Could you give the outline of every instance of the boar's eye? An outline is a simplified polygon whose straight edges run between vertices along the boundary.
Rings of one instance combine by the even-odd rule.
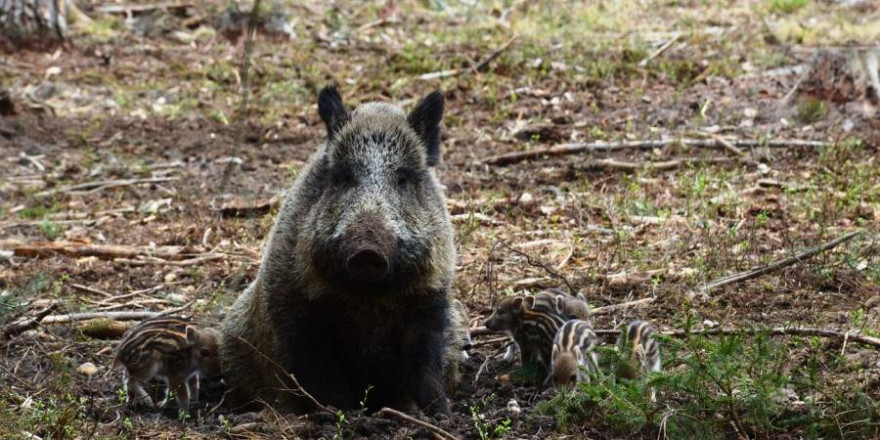
[[[337,189],[341,189],[348,188],[354,186],[354,179],[353,175],[348,172],[344,171],[337,171],[332,173],[332,186]]]
[[[396,178],[396,182],[397,188],[401,190],[405,190],[413,186],[417,179],[413,176],[412,172],[406,170],[402,170],[398,172]]]
[[[205,348],[201,349],[200,349],[199,353],[202,358],[206,358],[211,357],[212,354],[210,350]]]
[[[577,381],[577,376],[576,374],[572,374],[569,379],[571,381],[569,382],[576,383]]]

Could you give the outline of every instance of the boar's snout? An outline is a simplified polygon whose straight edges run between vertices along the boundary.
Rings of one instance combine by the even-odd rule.
[[[392,271],[390,262],[394,260],[396,249],[396,237],[384,224],[380,216],[375,214],[362,214],[349,226],[343,242],[346,270],[351,279],[358,282],[374,283],[387,279]]]
[[[351,277],[357,281],[368,282],[376,282],[385,278],[388,274],[389,270],[389,266],[387,258],[377,251],[373,249],[363,249],[348,258],[347,263],[347,269]]]

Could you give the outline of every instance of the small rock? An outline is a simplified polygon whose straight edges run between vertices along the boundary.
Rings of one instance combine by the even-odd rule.
[[[507,411],[512,415],[516,416],[520,414],[522,410],[521,409],[518,403],[515,399],[510,399],[507,403]]]
[[[532,204],[534,201],[534,196],[527,192],[523,192],[525,193],[522,193],[517,202],[521,205],[527,205],[525,206]]]
[[[164,276],[164,282],[166,283],[170,283],[176,280],[177,278],[177,274],[172,272],[170,272]]]
[[[708,320],[706,320],[703,321],[703,326],[706,328],[713,328],[718,327],[719,323],[715,321],[706,319]]]
[[[752,119],[756,117],[758,113],[756,109],[752,108],[746,108],[743,113],[746,118]]]
[[[91,362],[85,362],[78,367],[77,370],[78,373],[83,374],[90,377],[98,372],[98,368]]]
[[[500,383],[506,383],[510,382],[510,376],[506,374],[504,374],[499,376],[495,379]]]
[[[166,299],[173,303],[173,304],[178,305],[182,304],[186,302],[186,298],[182,294],[174,293],[168,293],[170,294],[166,295]],[[166,275],[166,279],[167,281],[167,277]]]

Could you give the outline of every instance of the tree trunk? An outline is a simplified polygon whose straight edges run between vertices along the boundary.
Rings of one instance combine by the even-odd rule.
[[[89,19],[69,0],[0,0],[0,39],[13,44],[16,48],[26,44],[50,44],[64,41],[68,36],[68,22],[77,20],[88,21]]]

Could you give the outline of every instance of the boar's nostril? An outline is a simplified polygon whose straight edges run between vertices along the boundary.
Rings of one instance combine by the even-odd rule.
[[[379,281],[386,277],[388,270],[388,260],[382,255],[374,250],[366,249],[358,252],[349,258],[347,262],[347,268],[351,277],[358,281],[369,282],[374,282]]]

